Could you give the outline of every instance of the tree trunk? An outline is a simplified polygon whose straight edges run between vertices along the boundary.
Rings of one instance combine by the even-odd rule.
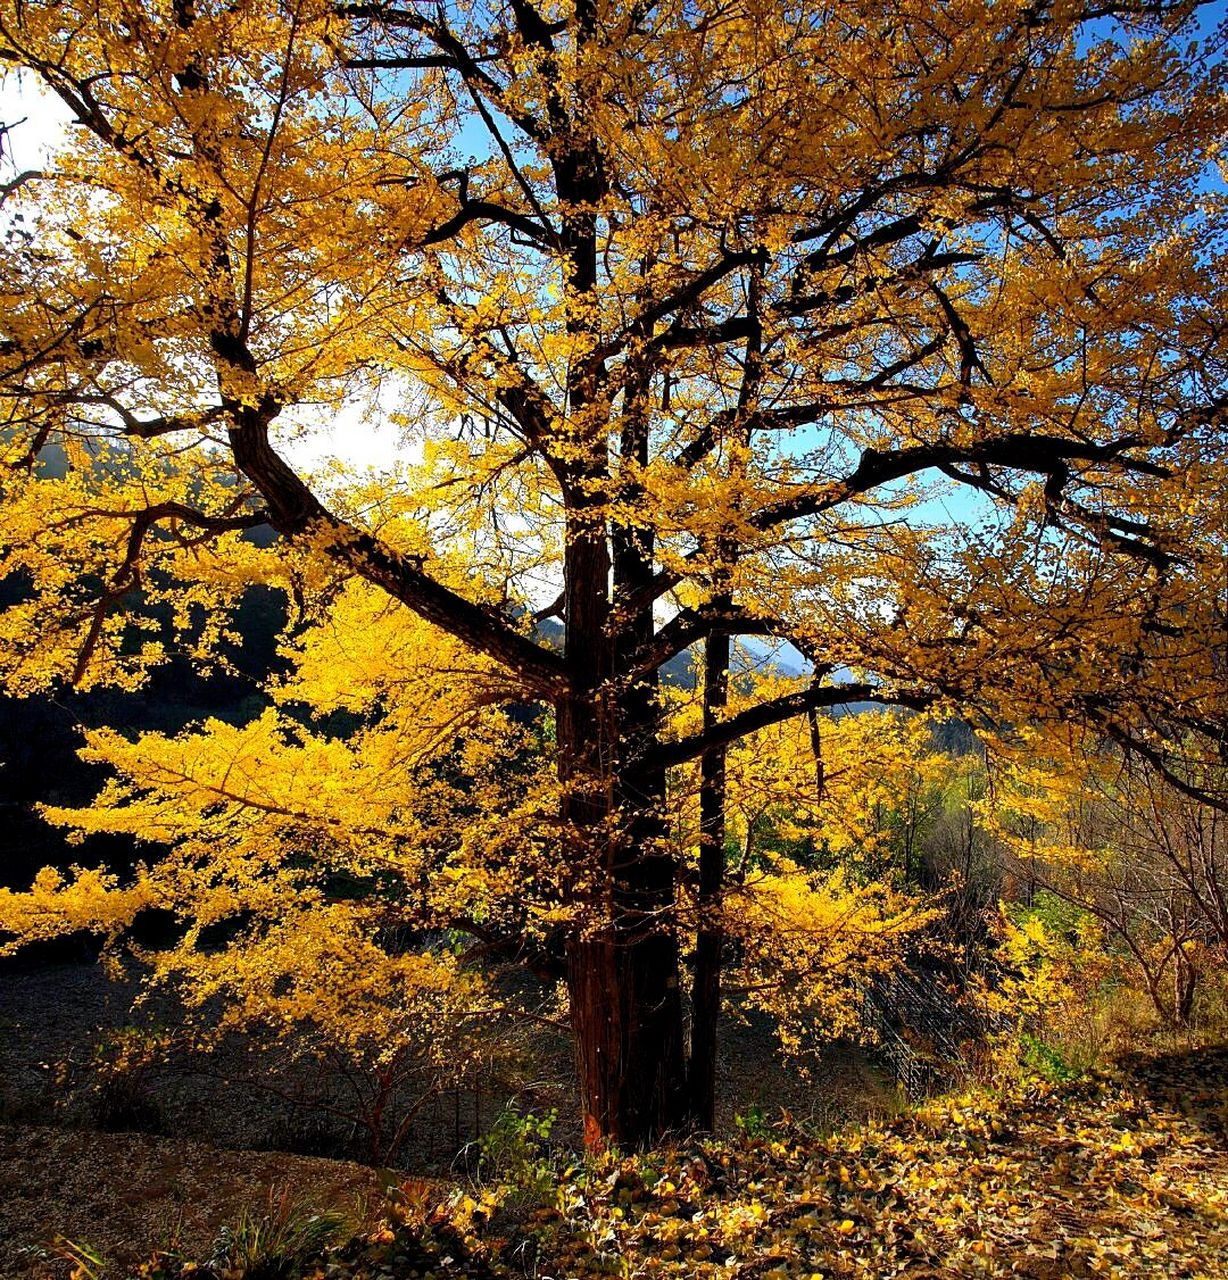
[[[565,784],[564,815],[574,843],[573,854],[591,874],[595,888],[589,909],[568,942],[568,981],[586,1145],[644,1147],[685,1122],[685,1072],[679,954],[675,915],[675,861],[665,842],[665,770],[642,764],[646,748],[655,741],[659,713],[655,674],[640,679],[610,678],[615,658],[622,673],[642,635],[627,634],[617,655],[609,639],[607,591],[610,563],[604,530],[578,519],[569,534],[567,549],[566,645],[575,691],[557,705],[560,774]],[[614,542],[617,560],[633,554],[618,537]]]
[[[727,749],[725,745],[711,746],[701,755],[699,861],[697,900],[698,921],[692,991],[691,1046],[688,1083],[691,1122],[699,1129],[714,1128],[717,1033],[721,1003],[721,976],[724,935],[719,913],[725,874],[725,808]],[[731,471],[745,476],[751,445],[751,413],[758,400],[763,370],[760,314],[763,259],[756,260],[747,282],[748,327],[737,411],[739,446],[730,458]],[[719,721],[727,705],[731,647],[728,633],[718,629],[710,633],[705,643],[704,728],[709,730]],[[716,610],[731,611],[734,604],[729,580],[738,556],[734,540],[718,535],[714,547],[716,566],[712,604]]]
[[[685,1123],[685,1072],[679,954],[674,916],[675,866],[663,840],[664,772],[650,773],[630,767],[623,770],[615,785],[586,795],[578,790],[568,800],[579,857],[595,870],[600,886],[591,917],[576,928],[568,947],[568,981],[586,1145],[594,1149],[610,1143],[628,1147],[645,1147]],[[561,723],[574,730],[587,719],[583,708],[574,709]]]
[[[681,1003],[678,982],[678,952],[675,938],[662,931],[631,932],[612,925],[593,936],[575,937],[569,952],[569,983],[586,1146],[592,1149],[611,1143],[629,1148],[646,1147],[686,1123]]]
[[[1198,977],[1198,970],[1179,946],[1175,957],[1174,978],[1174,998],[1173,1002],[1174,1020],[1180,1028],[1188,1028],[1192,1020]]]
[[[701,758],[699,876],[697,899],[698,921],[692,991],[690,1062],[688,1085],[690,1116],[694,1127],[711,1131],[715,1120],[715,1084],[718,1024],[721,1000],[721,964],[724,934],[717,914],[725,867],[725,797],[726,749],[722,746],[709,749]],[[726,704],[730,647],[728,636],[716,633],[706,642],[704,704],[705,728],[712,724]]]

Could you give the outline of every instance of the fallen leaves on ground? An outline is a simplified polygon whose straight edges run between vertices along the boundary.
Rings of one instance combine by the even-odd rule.
[[[1133,1061],[1074,1085],[1020,1087],[1007,1096],[970,1095],[936,1101],[892,1121],[816,1137],[784,1126],[735,1143],[696,1142],[636,1157],[606,1156],[560,1175],[556,1204],[521,1213],[458,1193],[447,1206],[402,1208],[400,1223],[331,1255],[303,1274],[329,1280],[410,1280],[414,1277],[661,1277],[716,1278],[1022,1276],[1042,1280],[1089,1276],[1221,1277],[1228,1271],[1228,1049],[1177,1058]]]

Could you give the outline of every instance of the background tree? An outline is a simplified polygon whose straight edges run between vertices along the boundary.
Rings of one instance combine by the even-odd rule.
[[[678,857],[665,824],[667,769],[699,759],[706,776],[704,897],[721,899],[723,752],[746,733],[820,708],[861,701],[975,708],[1001,722],[1072,720],[1135,748],[1168,772],[1178,726],[1221,726],[1224,607],[1222,199],[1207,179],[1226,126],[1219,37],[1191,44],[1198,5],[860,4],[823,7],[493,3],[436,7],[302,3],[23,4],[0,6],[0,58],[35,75],[74,115],[72,139],[47,172],[7,189],[3,340],[5,564],[26,588],[0,624],[4,674],[11,687],[136,680],[175,643],[207,654],[248,582],[278,581],[309,616],[356,579],[448,637],[456,709],[537,701],[552,709],[556,788],[544,828],[505,823],[515,845],[554,831],[569,904],[562,943],[588,1136],[638,1142],[710,1109],[710,1086],[685,1070]],[[289,441],[346,409],[347,431],[381,417],[404,430],[404,456],[429,463],[368,481],[297,466]],[[810,685],[731,712],[722,678],[729,634],[788,636],[813,665]],[[701,642],[708,648],[708,712],[693,733],[667,734],[658,697],[661,665]],[[316,829],[329,829],[328,786],[345,786],[335,754],[307,747]],[[698,1011],[710,1023],[719,986],[720,932],[707,929]],[[174,601],[176,637],[116,609],[137,596]],[[62,480],[41,475],[39,457],[55,443],[73,464]],[[531,629],[555,614],[566,626],[561,653]],[[272,554],[240,537],[263,522],[281,535]]]
[[[1052,739],[1042,744],[1032,743],[1028,758],[1006,760],[992,800],[981,803],[984,825],[1003,843],[1021,880],[1069,903],[1096,920],[1108,940],[1120,950],[1139,977],[1158,1018],[1172,1026],[1190,1024],[1200,976],[1208,969],[1222,974],[1228,950],[1228,897],[1228,837],[1223,810],[1169,784],[1147,765],[1110,752],[1087,753]],[[1223,782],[1203,775],[1197,789],[1217,793]],[[1216,774],[1224,767],[1212,760],[1205,769]]]

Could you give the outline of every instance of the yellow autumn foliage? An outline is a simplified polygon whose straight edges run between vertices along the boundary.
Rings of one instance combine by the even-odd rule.
[[[1223,720],[1224,487],[1225,193],[1211,181],[1228,131],[1224,33],[1200,28],[1197,6],[865,1],[808,9],[737,0],[712,11],[689,4],[342,6],[320,0],[179,0],[137,7],[112,0],[0,0],[0,62],[30,78],[75,122],[41,168],[5,183],[0,270],[0,554],[11,599],[0,617],[0,680],[14,691],[136,684],[173,652],[217,663],[244,588],[266,582],[288,601],[288,680],[257,719],[129,743],[97,733],[88,748],[119,771],[96,811],[53,815],[78,828],[174,840],[165,889],[219,918],[246,897],[274,920],[292,882],[328,895],[328,869],[394,884],[423,930],[460,917],[483,933],[529,935],[567,962],[586,1101],[591,1133],[638,1142],[683,1122],[681,979],[696,824],[682,783],[671,829],[666,775],[729,751],[730,829],[744,841],[771,808],[778,854],[800,838],[855,863],[889,849],[887,813],[928,788],[907,728],[824,727],[825,779],[806,760],[807,713],[869,701],[1000,725],[1078,726],[1174,766],[1172,744]],[[744,634],[794,642],[817,678],[804,687],[764,684],[673,726],[662,708],[662,672],[690,651]],[[382,470],[326,460],[329,432],[360,456],[386,440]],[[633,999],[611,981],[612,955],[631,957]]]

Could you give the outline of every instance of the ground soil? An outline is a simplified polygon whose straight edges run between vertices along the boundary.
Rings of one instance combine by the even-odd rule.
[[[155,1248],[181,1247],[191,1257],[207,1257],[223,1225],[234,1223],[245,1210],[259,1212],[286,1194],[316,1209],[333,1208],[360,1223],[379,1211],[385,1182],[376,1169],[348,1162],[267,1152],[228,1150],[186,1140],[135,1133],[105,1133],[78,1129],[0,1125],[0,1274],[7,1280],[62,1279],[72,1272],[64,1241],[87,1245],[108,1260],[108,1275],[122,1276]]]
[[[164,1001],[132,1013],[136,985],[110,981],[96,964],[80,963],[0,972],[0,1280],[66,1277],[72,1268],[54,1253],[56,1236],[87,1244],[112,1259],[121,1276],[125,1264],[177,1239],[193,1256],[207,1255],[220,1227],[285,1191],[320,1207],[339,1204],[348,1212],[379,1200],[390,1177],[465,1177],[479,1138],[509,1103],[560,1113],[554,1137],[562,1143],[576,1142],[574,1089],[565,1039],[544,1037],[542,1053],[515,1081],[493,1077],[439,1092],[418,1112],[409,1137],[386,1174],[362,1163],[366,1138],[327,1109],[346,1100],[346,1084],[318,1059],[282,1060],[253,1038],[231,1036],[209,1055],[179,1049],[130,1077],[109,1081],[101,1070],[126,1028],[174,1025],[178,1011]],[[728,1023],[723,1032],[719,1061],[720,1129],[732,1129],[739,1114],[775,1118],[783,1108],[800,1120],[831,1125],[895,1106],[895,1095],[864,1053],[849,1046],[834,1047],[807,1077],[776,1059],[765,1025]],[[413,1104],[415,1083],[410,1081],[398,1105]]]

